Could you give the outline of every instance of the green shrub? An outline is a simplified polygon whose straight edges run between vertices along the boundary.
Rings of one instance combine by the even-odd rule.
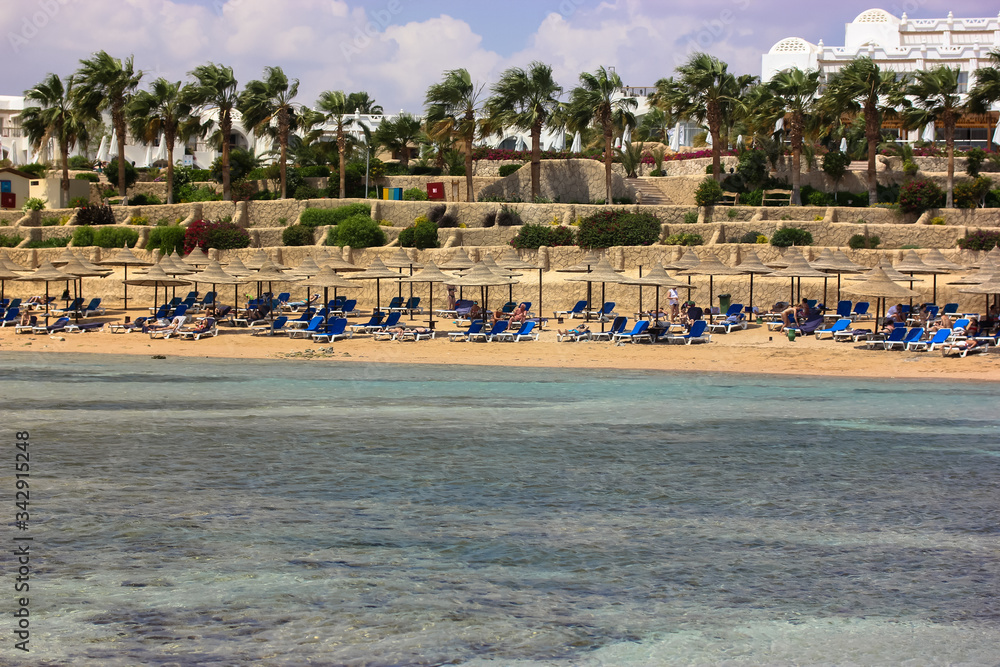
[[[439,228],[453,228],[458,227],[458,221],[455,215],[446,213],[448,207],[444,204],[432,207],[427,216],[429,220],[436,223]]]
[[[109,162],[108,166],[104,169],[104,173],[111,186],[119,191],[119,184],[118,180],[119,176],[117,156]],[[135,168],[130,162],[125,161],[125,188],[127,189],[132,187],[138,179],[139,174]]]
[[[162,205],[163,203],[157,195],[153,194],[137,194],[129,198],[128,203],[131,206],[143,206]]]
[[[722,186],[712,177],[705,177],[695,191],[695,201],[700,206],[711,206],[721,200],[723,196]]]
[[[823,158],[822,165],[823,170],[834,182],[838,182],[846,173],[847,169],[851,163],[851,158],[845,153],[837,150],[828,152]]]
[[[770,240],[771,245],[777,247],[802,246],[812,245],[813,239],[811,233],[804,229],[792,227],[788,227],[777,230],[772,236]]]
[[[919,171],[919,167],[917,163],[911,159],[905,159],[902,166],[904,174],[909,177],[915,177]]]
[[[945,202],[945,193],[933,181],[922,179],[912,181],[903,185],[900,191],[899,202],[900,210],[905,213],[912,213],[921,214],[927,210],[943,206]]]
[[[90,226],[80,226],[73,230],[72,238],[72,242],[75,247],[79,247],[94,246],[94,229]]]
[[[402,199],[405,201],[424,201],[428,200],[428,196],[425,190],[416,187],[404,190],[402,194]]]
[[[37,163],[31,163],[23,166],[18,166],[17,170],[27,174],[38,179],[44,178],[48,169],[45,165]]]
[[[497,226],[515,226],[522,225],[523,221],[517,208],[506,204],[502,204],[500,209],[496,215],[496,222]]]
[[[536,249],[542,246],[550,247],[575,245],[575,235],[574,230],[564,227],[529,223],[521,226],[517,234],[510,242],[514,248],[523,249]]]
[[[409,168],[409,175],[423,175],[440,176],[442,173],[442,169],[438,167],[425,166],[419,165],[414,165]]]
[[[52,226],[58,226],[60,223],[60,219],[57,217],[50,217],[42,219],[41,226],[45,227]]]
[[[801,187],[800,194],[803,203],[810,206],[823,207],[831,206],[835,203],[832,195],[816,189],[808,184]]]
[[[416,219],[414,224],[401,231],[399,238],[400,245],[403,247],[415,247],[419,249],[434,248],[439,246],[437,233],[438,229],[438,225],[425,217],[421,216]]]
[[[336,227],[336,237],[335,244],[341,247],[348,246],[355,248],[362,248],[383,246],[387,242],[385,232],[369,215],[361,214],[356,214],[340,222]]]
[[[150,235],[146,246],[146,250],[160,250],[162,254],[170,254],[174,252],[183,253],[184,251],[185,229],[177,225],[158,226],[150,229]]]
[[[240,148],[233,148],[229,154],[229,161],[230,183],[245,179],[253,170],[259,166],[259,161],[250,151]],[[208,173],[211,179],[217,183],[223,183],[222,166],[222,157],[221,155],[215,159]]]
[[[299,186],[295,189],[293,197],[297,200],[317,199],[321,196],[320,191],[316,188],[312,186],[303,184]]]
[[[95,183],[100,181],[100,176],[93,172],[86,172],[82,173],[79,173],[74,176],[74,179],[79,180],[84,180]]]
[[[590,248],[606,248],[614,246],[639,246],[652,245],[659,240],[661,232],[661,223],[654,215],[647,213],[633,213],[623,210],[604,210],[583,219],[580,224],[577,238],[579,246]]]
[[[213,187],[209,186],[204,186],[196,188],[190,184],[186,184],[178,188],[178,195],[176,199],[179,203],[192,203],[212,201],[221,201],[223,196],[221,193],[217,193]]]
[[[749,231],[744,234],[740,237],[738,241],[739,243],[756,244],[758,237],[763,236],[762,232],[756,231]]]
[[[14,235],[9,236],[7,235],[0,234],[0,247],[15,247],[23,241],[23,237]]]
[[[945,217],[937,216],[931,219],[930,224],[933,225],[942,226],[946,224]]]
[[[71,239],[68,235],[65,237],[55,237],[44,240],[34,241],[29,242],[25,247],[34,249],[57,248],[67,247]]]
[[[113,210],[110,206],[102,205],[88,205],[79,207],[76,218],[76,224],[81,225],[113,225],[117,223]]]
[[[75,170],[90,170],[93,166],[91,162],[87,157],[79,155],[71,156],[68,161],[68,168]]]
[[[89,197],[77,197],[71,199],[68,204],[70,208],[77,208],[91,204]]]
[[[702,235],[697,234],[683,233],[675,233],[665,238],[663,242],[666,245],[673,245],[690,246],[701,245],[704,243]]]
[[[35,197],[29,197],[22,206],[22,210],[26,212],[29,211],[40,211],[45,209],[47,201],[43,199]]]
[[[689,224],[694,224],[698,222],[699,216],[698,211],[689,211],[684,214],[684,223]]]
[[[363,203],[355,203],[332,209],[309,208],[304,210],[300,218],[299,224],[308,227],[313,227],[333,225],[337,225],[347,218],[362,215],[370,218],[371,206]]]
[[[148,217],[139,215],[132,215],[128,220],[127,224],[131,225],[140,226],[146,226],[150,223]]]
[[[329,167],[322,165],[313,165],[311,166],[300,167],[298,170],[300,176],[303,178],[329,177],[331,174]]]
[[[977,148],[972,148],[966,152],[965,156],[967,161],[966,172],[968,176],[975,178],[979,176],[981,167],[987,156],[987,154],[984,150]]]
[[[755,207],[761,206],[763,198],[763,189],[755,189],[742,194],[741,193],[740,200],[741,205]]]
[[[314,228],[301,225],[292,225],[285,228],[282,233],[282,243],[286,246],[302,246],[311,245],[315,242],[314,235]]]
[[[958,240],[958,244],[959,248],[967,250],[975,250],[988,251],[1000,244],[1000,232],[977,230]]]
[[[499,176],[504,177],[508,176],[520,170],[523,164],[511,164],[507,165],[501,165],[499,169]]]
[[[983,202],[989,193],[992,186],[992,181],[987,177],[983,176],[979,176],[971,181],[961,181],[954,184],[953,195],[953,199],[955,207],[960,208],[976,208]]]
[[[250,236],[247,230],[228,220],[214,221],[196,220],[186,228],[184,242],[184,255],[197,248],[204,250],[212,248],[223,250],[245,248],[250,246]]]
[[[848,244],[851,249],[875,249],[880,245],[881,241],[880,237],[876,235],[856,234],[851,236]]]
[[[664,171],[660,169],[655,169],[651,171],[647,174],[651,177],[661,177],[665,175]]]

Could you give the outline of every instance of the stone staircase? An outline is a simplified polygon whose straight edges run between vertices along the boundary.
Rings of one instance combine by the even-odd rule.
[[[637,199],[637,203],[653,206],[658,205],[675,205],[675,202],[667,195],[653,182],[655,178],[641,178],[629,179],[628,184],[633,186],[636,192]]]

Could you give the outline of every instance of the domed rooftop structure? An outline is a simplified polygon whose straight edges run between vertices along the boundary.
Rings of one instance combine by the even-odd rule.
[[[899,18],[882,9],[874,8],[865,11],[858,15],[853,22],[854,24],[863,23],[888,24],[897,24],[901,22]]]
[[[773,54],[778,53],[809,53],[818,51],[819,47],[800,38],[796,37],[790,37],[782,40],[771,47],[769,53]]]

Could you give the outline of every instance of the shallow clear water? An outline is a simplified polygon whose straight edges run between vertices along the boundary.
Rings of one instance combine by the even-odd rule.
[[[998,664],[1000,629],[997,504],[1000,497],[1000,386],[625,372],[128,358],[0,355],[7,442],[16,430],[31,429],[33,511],[32,658],[41,664],[167,665],[298,664],[334,665],[485,664],[606,665],[703,664]],[[0,489],[12,489],[11,465],[4,463]]]

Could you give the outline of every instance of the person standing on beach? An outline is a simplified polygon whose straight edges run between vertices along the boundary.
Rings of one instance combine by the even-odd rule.
[[[670,287],[667,294],[670,308],[670,314],[669,321],[672,323],[676,321],[679,317],[679,297],[676,288]]]

